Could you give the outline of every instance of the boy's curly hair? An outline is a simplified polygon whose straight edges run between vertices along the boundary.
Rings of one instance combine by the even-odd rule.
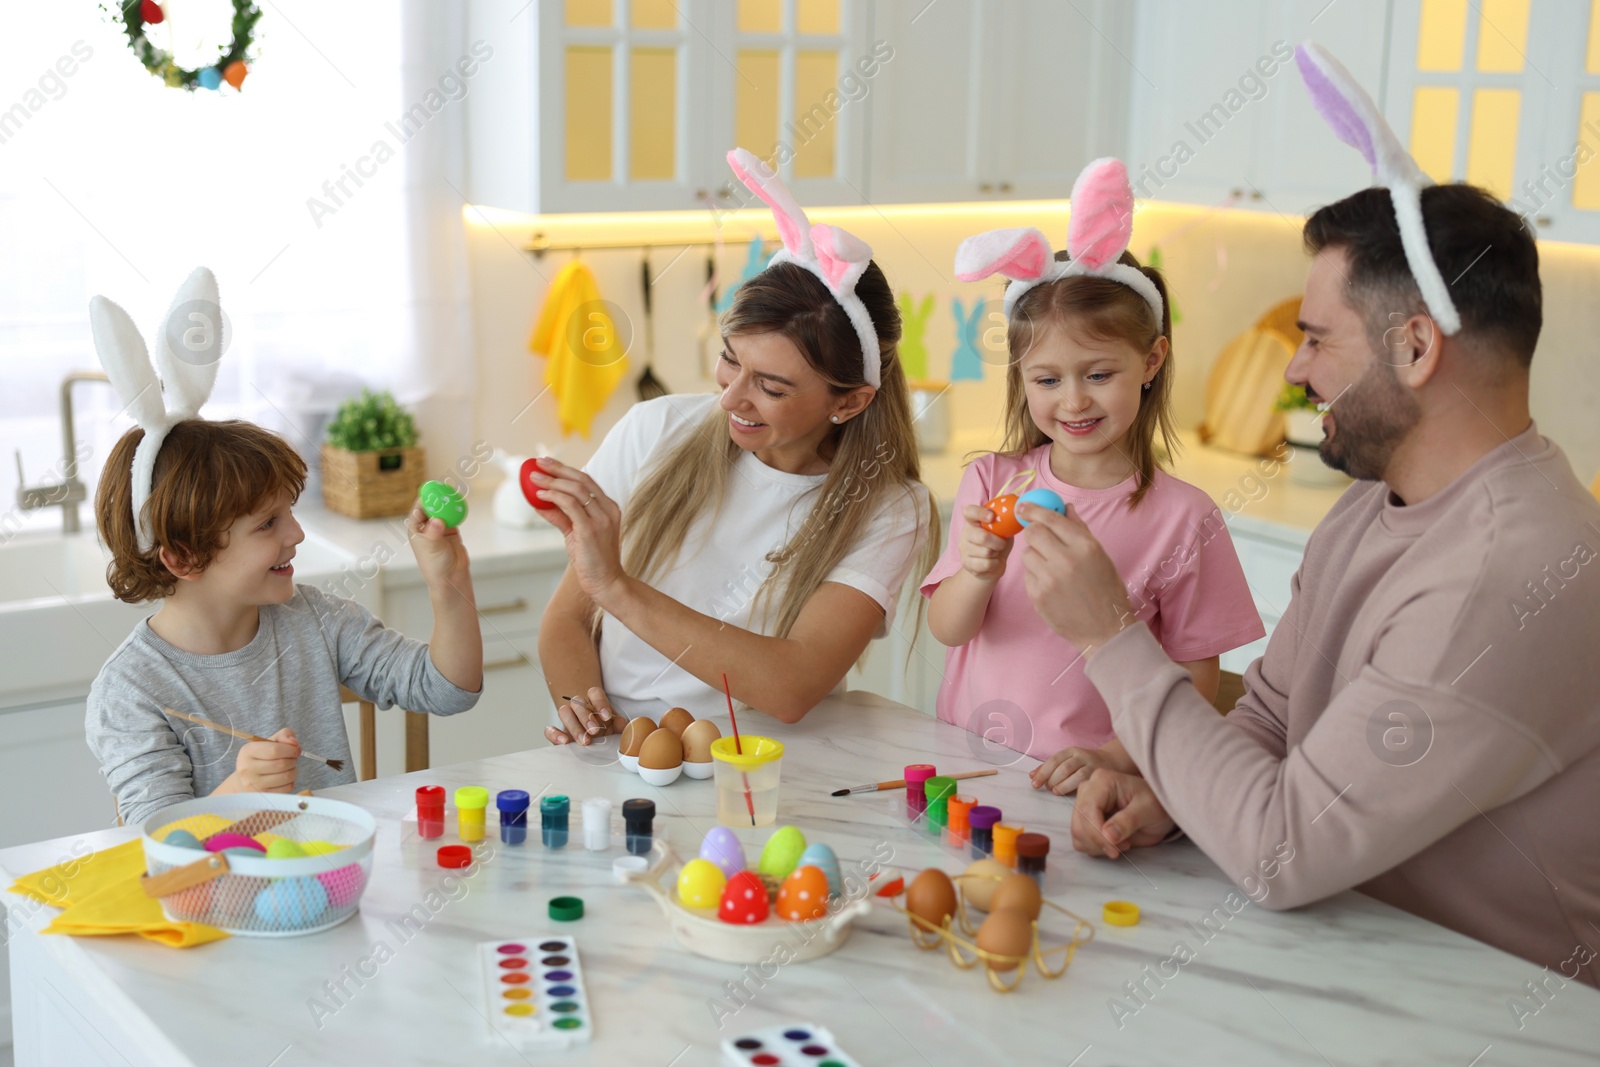
[[[133,455],[145,432],[140,427],[128,431],[114,446],[100,478],[94,505],[100,537],[112,555],[106,578],[116,599],[136,604],[172,595],[178,579],[159,560],[163,546],[201,571],[226,547],[228,532],[233,523],[284,494],[295,500],[303,491],[307,473],[306,463],[282,437],[254,424],[239,420],[217,421],[190,419],[173,425],[157,455],[146,512],[154,546],[149,552],[140,552],[131,507]]]

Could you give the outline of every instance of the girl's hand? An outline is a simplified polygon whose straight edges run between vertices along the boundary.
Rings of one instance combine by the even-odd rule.
[[[605,606],[605,593],[626,577],[621,564],[620,526],[621,522],[620,507],[603,493],[593,479],[582,471],[545,457],[539,457],[539,468],[552,474],[532,473],[529,478],[540,487],[538,497],[556,503],[559,510],[538,510],[539,514],[564,534],[569,561],[585,595],[597,605]]]
[[[994,514],[986,507],[968,506],[962,514],[967,524],[957,543],[963,569],[978,580],[989,583],[997,582],[1004,572],[1007,558],[1013,546],[1013,540],[999,537],[982,528],[980,523],[994,520]]]
[[[545,736],[554,745],[570,744],[589,745],[593,737],[620,732],[627,722],[626,718],[612,708],[602,688],[595,686],[589,688],[587,693],[559,706],[558,713],[565,728],[550,726],[545,729]]]
[[[452,587],[468,574],[469,560],[458,528],[447,528],[441,519],[427,517],[417,502],[408,516],[406,524],[412,549],[420,570],[430,589],[439,590]]]
[[[1102,768],[1125,773],[1138,773],[1130,760],[1123,759],[1109,746],[1101,749],[1088,749],[1077,747],[1068,747],[1054,754],[1038,767],[1030,772],[1030,779],[1034,789],[1048,789],[1058,796],[1074,792],[1097,769]]]

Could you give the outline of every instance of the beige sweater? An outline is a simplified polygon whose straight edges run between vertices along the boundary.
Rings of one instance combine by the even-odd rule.
[[[1140,624],[1123,630],[1092,657],[1086,671],[1111,708],[1115,730],[1173,818],[1227,874],[1270,908],[1299,907],[1350,887],[1574,978],[1600,986],[1600,642],[1600,503],[1583,488],[1560,449],[1530,428],[1485,456],[1440,493],[1414,506],[1401,506],[1383,483],[1359,482],[1347,491],[1311,536],[1285,612],[1265,651],[1244,676],[1246,692],[1230,715],[1220,719]]]

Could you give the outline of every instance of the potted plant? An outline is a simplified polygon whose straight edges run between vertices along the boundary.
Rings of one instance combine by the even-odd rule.
[[[1304,386],[1285,383],[1274,403],[1274,410],[1285,414],[1286,438],[1292,446],[1316,449],[1323,439],[1321,416],[1316,404],[1308,400]]]
[[[344,403],[327,427],[327,438],[321,450],[323,471],[322,486],[325,506],[330,510],[359,519],[403,515],[409,512],[424,481],[425,451],[417,446],[419,435],[411,415],[401,408],[390,393],[365,391]]]

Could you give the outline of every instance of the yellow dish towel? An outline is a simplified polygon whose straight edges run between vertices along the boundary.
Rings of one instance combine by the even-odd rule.
[[[556,397],[562,433],[567,436],[576,430],[588,438],[594,417],[627,373],[628,362],[609,309],[610,305],[601,301],[592,272],[580,261],[574,260],[563,267],[552,283],[529,343],[530,351],[547,357],[544,379]]]
[[[20,878],[10,891],[44,904],[64,909],[42,932],[84,936],[134,934],[171,947],[190,947],[230,936],[226,932],[205,924],[167,920],[158,901],[145,895],[138,879],[147,871],[141,841],[137,839]]]

